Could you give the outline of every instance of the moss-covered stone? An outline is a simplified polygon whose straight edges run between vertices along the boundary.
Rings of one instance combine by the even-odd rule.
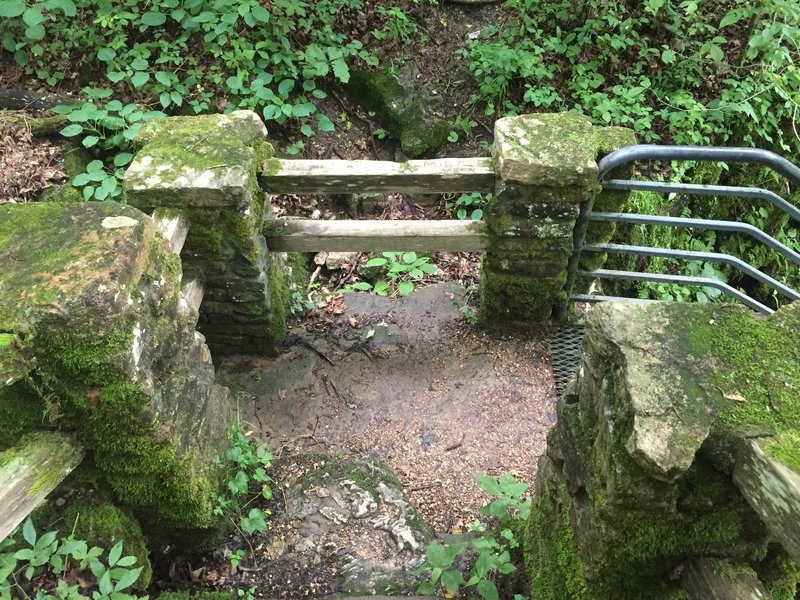
[[[481,272],[480,301],[481,301],[479,314],[482,321],[487,323],[510,322],[528,323],[529,325],[540,324],[550,319],[556,306],[566,300],[563,288],[566,278],[566,270],[562,271],[561,275],[550,279],[540,280],[529,276],[488,271],[483,264]]]
[[[83,195],[79,189],[69,184],[62,184],[45,187],[41,192],[39,199],[42,202],[80,203],[84,201]]]
[[[353,98],[368,110],[375,112],[382,125],[400,142],[403,153],[412,158],[443,145],[453,125],[434,114],[436,108],[441,102],[441,98],[428,92],[417,83],[413,65],[407,64],[399,69],[391,65],[377,72],[358,70],[351,71],[351,79],[346,89]]]
[[[73,534],[75,539],[84,540],[91,546],[97,546],[109,550],[120,541],[123,545],[123,556],[133,556],[137,559],[132,568],[142,567],[142,570],[135,584],[138,589],[145,590],[152,580],[152,568],[146,541],[139,524],[131,514],[109,503],[93,504],[86,500],[79,500],[68,505],[63,512],[64,535]]]
[[[16,334],[6,349],[16,345],[15,351],[34,360],[36,365],[11,385],[0,386],[0,415],[5,417],[0,424],[0,444],[11,444],[26,430],[44,425],[73,432],[92,453],[93,461],[120,501],[159,521],[161,527],[193,528],[210,526],[217,482],[211,473],[210,456],[225,438],[216,434],[216,428],[226,429],[225,396],[215,392],[209,352],[195,332],[193,317],[180,307],[181,261],[154,232],[152,221],[134,208],[112,203],[88,203],[79,205],[41,204],[0,206],[0,262],[17,266],[0,272],[0,331]]]
[[[730,477],[734,451],[743,437],[774,435],[765,444],[785,462],[793,463],[797,449],[798,363],[790,339],[799,328],[799,302],[764,320],[742,307],[689,305],[603,305],[589,314],[580,375],[559,410],[557,427],[548,435],[548,453],[541,461],[526,539],[525,556],[534,598],[674,598],[684,594],[674,584],[681,567],[691,557],[718,557],[756,573],[768,590],[785,600],[791,599],[798,580],[798,568],[772,543],[779,532],[770,532]],[[693,428],[698,419],[708,420],[706,441],[681,448],[681,442],[671,443],[673,431],[661,431],[665,438],[651,458],[680,468],[680,475],[665,478],[637,453],[631,442],[637,415],[655,415],[675,428]],[[674,462],[670,452],[684,453],[685,458]]]
[[[31,117],[30,114],[24,111],[14,111],[2,110],[0,113],[0,121],[20,128],[29,131],[33,137],[44,137],[55,136],[68,123],[66,115],[56,115],[37,117]]]

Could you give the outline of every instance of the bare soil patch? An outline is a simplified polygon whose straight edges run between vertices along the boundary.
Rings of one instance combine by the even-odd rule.
[[[461,532],[488,498],[471,480],[475,474],[499,475],[510,471],[528,483],[535,479],[537,458],[545,451],[545,437],[555,418],[555,394],[546,336],[541,332],[490,332],[468,325],[461,314],[464,289],[454,284],[439,284],[415,291],[412,295],[396,301],[365,294],[346,294],[348,310],[316,331],[314,321],[294,324],[289,338],[291,345],[276,359],[248,356],[228,357],[219,364],[219,378],[237,394],[241,415],[280,454],[319,450],[348,455],[367,453],[388,464],[397,473],[411,497],[437,533]]]

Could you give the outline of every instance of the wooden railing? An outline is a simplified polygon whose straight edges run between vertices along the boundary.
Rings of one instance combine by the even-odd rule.
[[[490,193],[495,189],[495,175],[491,158],[414,160],[402,163],[384,161],[298,160],[273,159],[266,162],[262,184],[267,191],[275,193],[312,194],[395,193],[399,192],[429,194],[473,192]],[[371,220],[341,220],[325,221],[287,218],[267,220],[264,231],[269,249],[277,251],[384,251],[388,250],[437,251],[485,251],[488,245],[488,231],[484,222],[449,220],[411,220],[393,221]]]

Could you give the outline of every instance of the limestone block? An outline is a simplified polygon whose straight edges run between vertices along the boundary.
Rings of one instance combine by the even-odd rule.
[[[180,254],[186,239],[188,231],[188,224],[186,219],[182,212],[178,212],[162,208],[155,210],[152,216],[155,223],[155,228],[160,234],[164,236],[168,243],[171,251],[176,254]]]
[[[502,118],[495,122],[493,156],[497,162],[499,177],[505,181],[511,181],[529,185],[541,185],[557,187],[580,186],[590,186],[596,183],[598,173],[596,161],[597,147],[594,136],[594,129],[587,117],[574,113],[554,113]]]
[[[792,558],[800,564],[800,473],[768,455],[769,439],[748,439],[742,441],[734,471],[733,480],[756,513],[760,516],[771,532],[781,543]]]
[[[696,558],[687,563],[681,577],[681,586],[691,600],[767,600],[771,597],[752,569],[734,565],[725,560],[708,558]]]
[[[194,117],[177,117],[145,123],[135,140],[143,146],[127,170],[123,187],[127,203],[145,209],[150,209],[157,206],[213,207],[231,206],[246,210],[252,202],[251,186],[257,166],[256,145],[265,141],[267,130],[256,114],[249,111],[235,111],[227,115],[206,115]]]
[[[122,503],[132,506],[166,526],[195,528],[209,525],[216,484],[209,459],[226,445],[226,391],[215,391],[213,365],[204,338],[194,330],[199,292],[181,284],[181,261],[162,236],[157,234],[153,220],[133,207],[110,203],[8,205],[0,208],[0,264],[17,266],[0,270],[0,331],[14,332],[33,362],[35,385],[22,379],[5,394],[0,388],[0,416],[8,415],[26,427],[15,429],[0,421],[0,439],[9,439],[42,424],[75,433],[93,457],[94,465]]]
[[[695,454],[709,434],[714,414],[704,390],[695,384],[693,375],[683,366],[662,353],[664,332],[669,325],[668,318],[651,311],[646,318],[642,318],[642,307],[629,303],[606,303],[591,311],[587,320],[587,335],[589,343],[602,350],[605,356],[614,358],[614,371],[619,380],[618,389],[624,393],[625,410],[632,416],[632,428],[625,440],[625,447],[630,455],[652,478],[671,483],[686,472],[693,462]]]

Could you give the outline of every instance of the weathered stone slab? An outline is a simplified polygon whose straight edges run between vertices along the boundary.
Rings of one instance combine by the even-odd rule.
[[[186,239],[188,231],[188,224],[185,217],[181,212],[162,208],[155,210],[152,216],[157,231],[164,236],[168,243],[171,251],[176,254],[180,254]]]
[[[256,170],[256,142],[265,140],[267,132],[263,122],[251,111],[235,111],[227,115],[206,115],[194,117],[176,117],[165,120],[148,122],[141,129],[136,139],[143,147],[127,170],[123,188],[127,202],[143,209],[151,209],[157,206],[212,207],[232,206],[247,209],[252,201],[250,184]]]
[[[44,499],[81,461],[84,453],[80,444],[73,437],[57,432],[38,432],[27,435],[17,446],[0,454],[0,504],[3,508],[0,518],[0,542],[12,532]]]
[[[713,418],[713,411],[703,389],[696,385],[693,374],[664,351],[665,333],[670,324],[667,317],[651,311],[642,319],[644,307],[631,303],[606,303],[592,309],[587,319],[587,343],[606,348],[607,356],[615,362],[626,398],[627,409],[632,418],[631,432],[625,441],[625,447],[632,458],[651,476],[664,482],[673,482],[690,468],[695,454],[709,434]]]
[[[587,117],[574,113],[541,114],[502,118],[495,122],[493,156],[497,158],[498,174],[502,180],[531,185],[560,187],[577,186],[586,187],[596,184],[598,173],[596,161],[597,157],[597,145],[594,139],[595,131]]]
[[[769,438],[742,440],[733,476],[734,482],[752,507],[794,560],[800,563],[800,473],[768,455]]]
[[[767,600],[771,596],[750,568],[733,565],[729,562],[721,559],[698,558],[688,562],[682,574],[681,583],[683,589],[691,600]]]
[[[31,203],[0,206],[0,331],[10,332],[30,329],[40,319],[50,315],[68,315],[74,312],[91,312],[101,329],[127,303],[127,295],[142,277],[148,248],[154,229],[152,220],[134,208],[111,203],[64,204],[60,203]]]

